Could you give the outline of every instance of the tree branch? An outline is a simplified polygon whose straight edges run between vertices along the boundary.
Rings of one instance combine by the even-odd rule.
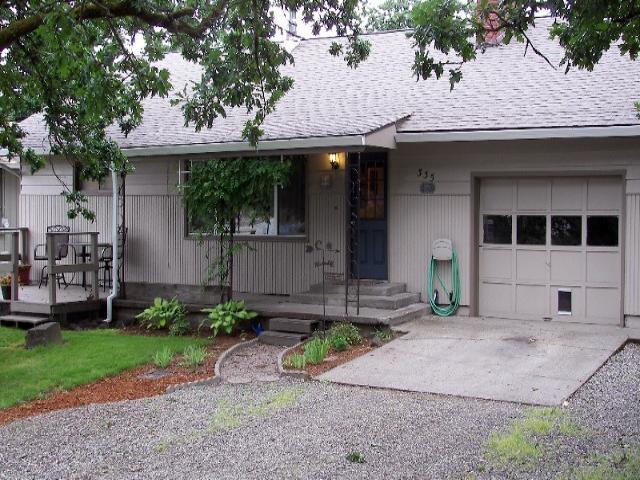
[[[186,7],[172,12],[165,13],[144,9],[127,0],[123,0],[118,2],[101,4],[91,2],[71,9],[67,14],[78,21],[92,20],[106,18],[135,18],[152,27],[162,28],[174,34],[184,34],[195,39],[201,39],[206,31],[218,20],[226,8],[227,0],[220,0],[215,8],[199,22],[194,24],[187,21],[196,13],[195,9]],[[22,19],[16,20],[0,30],[0,53],[19,39],[31,33],[44,24],[47,16],[55,12],[52,9],[44,13],[39,13]]]

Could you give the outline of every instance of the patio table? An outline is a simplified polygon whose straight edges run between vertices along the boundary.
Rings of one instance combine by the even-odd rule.
[[[80,248],[80,254],[75,250],[75,256],[76,258],[80,257],[82,259],[82,263],[86,263],[87,259],[92,255],[87,251],[91,246],[91,242],[71,242],[67,244],[72,246],[76,249]],[[99,250],[101,249],[112,248],[112,243],[106,242],[98,242],[97,246]],[[82,287],[86,289],[86,272],[82,272]]]

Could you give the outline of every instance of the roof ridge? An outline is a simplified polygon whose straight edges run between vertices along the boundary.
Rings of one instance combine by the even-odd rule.
[[[415,29],[411,28],[401,28],[403,29],[381,30],[360,33],[359,36],[369,36],[391,34],[403,32],[411,32]],[[310,41],[324,40],[333,39],[343,39],[348,37],[348,35],[329,35],[327,36],[319,36],[307,37],[300,40],[300,43]]]

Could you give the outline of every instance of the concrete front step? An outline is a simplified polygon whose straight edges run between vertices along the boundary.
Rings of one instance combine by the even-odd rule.
[[[364,280],[361,281],[359,289],[360,295],[383,296],[390,296],[406,292],[406,284],[397,282],[373,282]],[[345,289],[344,283],[327,282],[325,285],[325,292],[329,294],[340,294],[344,295]],[[322,294],[322,284],[311,285],[309,293],[313,293]],[[355,282],[350,282],[349,289],[351,294],[355,295],[357,288]]]
[[[348,321],[355,324],[381,326],[386,325],[395,325],[424,316],[430,313],[429,305],[422,303],[417,303],[395,310],[378,309],[367,307],[362,307],[357,315],[355,307],[350,306],[347,315],[344,306],[326,306],[326,320],[331,321]],[[289,317],[301,319],[308,319],[321,320],[323,316],[323,306],[314,304],[284,302],[270,303],[251,302],[247,307],[258,312],[261,316],[269,318],[274,317]]]
[[[318,324],[318,320],[301,319],[293,318],[275,317],[268,320],[268,330],[282,332],[310,334],[314,331]]]
[[[268,330],[267,330],[260,333],[259,340],[260,342],[272,345],[283,346],[292,346],[298,344],[309,336],[301,333],[292,333]]]
[[[404,292],[391,295],[381,296],[374,295],[360,294],[360,307],[366,307],[390,310],[395,310],[420,302],[420,294]],[[296,303],[315,304],[322,305],[323,297],[321,293],[308,293],[293,294],[290,298],[291,301]],[[326,305],[345,306],[345,298],[344,293],[332,293],[325,296]],[[351,297],[348,304],[355,305],[355,300]]]
[[[24,328],[31,328],[44,323],[50,322],[49,316],[37,316],[29,315],[11,314],[0,316],[0,325],[6,325],[19,327]]]

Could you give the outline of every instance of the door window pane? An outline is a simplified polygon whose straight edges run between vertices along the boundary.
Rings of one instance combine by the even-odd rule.
[[[542,215],[523,215],[517,217],[517,243],[521,245],[545,245],[546,241],[546,216]]]
[[[483,242],[491,244],[512,244],[512,219],[511,215],[483,215]]]
[[[587,245],[592,246],[618,246],[618,216],[587,216]]]
[[[385,211],[385,167],[383,162],[369,161],[362,162],[360,177],[360,209],[359,214],[361,219],[373,220],[384,219],[386,214]]]
[[[551,241],[552,245],[563,246],[577,246],[582,244],[582,216],[551,216]]]

